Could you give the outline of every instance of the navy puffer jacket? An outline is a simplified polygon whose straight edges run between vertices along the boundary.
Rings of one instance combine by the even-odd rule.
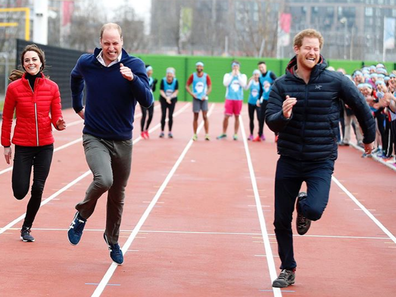
[[[279,133],[277,146],[278,154],[300,160],[310,161],[330,159],[335,160],[337,156],[337,136],[339,128],[339,100],[342,99],[354,112],[362,129],[364,136],[363,142],[367,144],[373,142],[375,138],[375,123],[368,106],[364,98],[350,79],[338,72],[326,70],[327,64],[322,56],[319,62],[312,70],[310,80],[308,84],[293,74],[293,70],[297,63],[296,56],[289,63],[286,69],[286,74],[277,79],[272,87],[265,114],[267,126],[273,131]],[[297,104],[293,107],[291,119],[287,119],[283,116],[282,105],[287,95],[297,98]]]

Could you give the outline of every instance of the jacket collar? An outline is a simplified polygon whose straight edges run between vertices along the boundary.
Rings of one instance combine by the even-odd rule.
[[[325,59],[321,54],[318,62],[314,67],[312,70],[311,75],[311,77],[316,76],[327,67],[327,63]],[[289,62],[286,68],[286,75],[290,76],[290,75],[294,77],[294,70],[297,65],[297,55],[295,55]]]
[[[97,56],[101,53],[102,49],[100,48],[95,48],[93,55],[94,55],[95,60],[97,60]],[[128,56],[128,54],[122,47],[121,58],[118,62],[120,62],[126,57],[124,56]]]

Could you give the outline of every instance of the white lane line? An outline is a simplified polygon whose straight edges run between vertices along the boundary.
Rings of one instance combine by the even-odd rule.
[[[164,181],[149,205],[143,214],[125,243],[122,248],[124,256],[129,249],[133,241],[151,212],[158,200],[168,184],[172,177],[175,173],[193,143],[191,138],[188,143]],[[110,266],[100,282],[98,286],[91,296],[96,297],[100,296],[111,278],[118,265],[113,262]],[[208,114],[209,117],[214,108],[216,104],[212,104]],[[197,133],[203,128],[204,122],[202,121],[198,128]]]
[[[56,152],[60,150],[64,149],[70,146],[82,141],[82,137],[79,137],[79,138],[73,141],[67,143],[54,149],[54,152]]]
[[[363,204],[359,202],[359,200],[355,198],[353,194],[346,189],[334,176],[332,176],[332,180],[337,184],[339,188],[341,188],[356,205],[374,222],[396,245],[396,237],[378,220]]]
[[[190,106],[191,103],[188,103],[186,104],[176,112],[175,111],[174,116],[177,116],[183,112],[184,112],[185,109]],[[158,129],[159,127],[160,129],[161,123],[156,124],[153,128],[149,129],[150,134],[154,131]],[[166,122],[170,121],[169,120],[168,117],[165,121]],[[137,137],[140,138],[141,138],[141,136]]]
[[[91,173],[91,171],[87,171],[71,182],[43,201],[41,203],[40,207],[46,204],[65,191],[71,187],[84,178]],[[7,230],[20,221],[25,218],[26,213],[25,213],[21,215],[21,216],[14,220],[4,227],[0,229],[0,234],[4,233]]]
[[[396,171],[396,165],[395,167],[394,163],[388,163],[381,158],[379,157],[375,154],[372,154],[368,157],[370,157],[376,161],[380,163],[381,163],[394,171]],[[364,151],[364,149],[357,145],[353,143],[349,143],[351,144],[349,145],[360,151],[363,153]]]
[[[54,149],[54,152],[64,149],[70,146],[82,141],[82,137],[79,137],[79,138]],[[67,127],[68,127],[83,123],[83,120],[79,120],[68,123],[67,122]],[[1,175],[12,170],[13,167],[11,166],[0,171],[0,175]],[[141,117],[141,114],[137,115],[139,116],[135,116],[135,119]],[[55,133],[61,133],[61,131],[54,130]],[[154,107],[155,109],[159,107],[159,105],[157,105]],[[176,117],[178,113],[176,111],[175,115]],[[183,109],[186,107],[184,106],[182,109]],[[185,105],[190,105],[188,104],[187,104]],[[158,127],[160,126],[158,125],[157,125]]]
[[[140,230],[138,235],[145,235],[150,233],[167,234],[200,235],[208,235],[241,236],[252,236],[256,239],[262,239],[261,233],[230,232],[212,231],[211,232],[205,231],[193,231],[171,230]],[[383,241],[389,240],[389,237],[367,236],[356,236],[334,235],[313,235],[307,234],[303,237],[319,238],[326,239],[344,239],[351,240],[349,239],[360,240],[379,240]],[[68,231],[69,228],[35,228],[35,231],[52,231],[61,232]],[[103,229],[84,228],[84,232],[98,232],[103,233]],[[133,229],[121,229],[120,232],[123,233],[129,233],[133,232]],[[267,233],[271,237],[270,240],[275,240],[275,234],[271,233]],[[21,229],[19,228],[9,228],[8,230],[16,231]],[[301,238],[301,235],[293,235],[293,237]],[[393,242],[384,242],[386,243],[393,244]],[[260,237],[254,237],[259,235]],[[121,235],[123,237],[127,236]],[[276,243],[276,241],[273,242]]]
[[[257,212],[258,216],[266,255],[269,272],[270,274],[271,282],[277,278],[276,266],[275,266],[273,253],[271,247],[271,245],[268,234],[265,221],[261,203],[256,179],[252,162],[246,136],[242,119],[242,116],[239,116],[243,141],[245,149],[250,176],[254,195],[255,199]],[[282,296],[282,291],[278,288],[272,288],[273,294],[277,297]]]
[[[73,181],[65,186],[43,201],[41,202],[40,207],[46,204],[50,201],[54,199],[59,195],[81,180],[87,176],[92,172],[89,170],[84,173],[78,177]],[[5,231],[9,229],[24,218],[26,214],[26,212],[19,217],[14,220],[2,228],[0,228],[0,234],[4,233]],[[80,138],[73,141],[58,148],[57,150],[59,150],[67,147],[73,144],[80,142],[82,139],[80,136]],[[190,105],[190,103],[188,103],[180,109],[178,113],[175,113],[175,117],[176,116],[182,112],[186,107]],[[133,142],[134,145],[140,141],[142,137],[137,137]],[[2,171],[0,171],[0,175],[5,172],[9,171],[13,168],[11,167],[8,168]]]

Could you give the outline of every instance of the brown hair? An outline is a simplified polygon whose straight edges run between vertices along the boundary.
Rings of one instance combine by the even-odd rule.
[[[123,38],[122,34],[122,30],[120,26],[118,24],[114,23],[106,23],[108,24],[104,24],[101,29],[100,34],[100,38],[101,40],[103,36],[103,32],[108,29],[117,29],[121,38]]]
[[[26,46],[23,51],[20,58],[22,67],[23,69],[24,60],[24,56],[28,51],[32,51],[37,53],[40,60],[42,64],[40,68],[40,71],[43,71],[45,67],[45,55],[43,51],[36,45],[35,44],[31,44]]]
[[[320,32],[319,32],[314,29],[306,29],[302,31],[301,31],[294,37],[293,42],[293,46],[297,46],[298,48],[302,46],[302,44],[304,37],[314,38],[318,38],[320,46],[320,49],[322,49],[324,43],[324,39]]]
[[[25,70],[23,67],[24,61],[24,57],[27,51],[32,51],[37,53],[42,65],[41,64],[40,71],[43,71],[45,67],[45,55],[43,51],[36,45],[35,44],[31,44],[26,46],[21,54],[20,58],[21,66],[23,70],[17,69],[12,70],[11,74],[9,76],[9,80],[12,81],[16,80],[22,77],[22,76],[25,72]]]
[[[8,78],[10,81],[14,81],[21,78],[25,72],[25,71],[20,70],[16,69],[13,69],[11,73]]]

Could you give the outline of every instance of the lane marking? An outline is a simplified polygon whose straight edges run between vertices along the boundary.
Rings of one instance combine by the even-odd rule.
[[[82,137],[79,137],[79,138],[54,149],[54,152],[64,149],[70,146],[82,141]],[[0,175],[1,175],[12,170],[13,166],[10,166],[0,171]],[[79,120],[72,122],[69,124],[67,124],[68,128],[70,126],[78,125],[77,124],[83,123],[83,120]],[[175,112],[174,116],[177,116],[179,111],[185,108],[187,106],[183,106],[178,112]],[[135,119],[141,117],[141,114],[138,114],[138,116],[135,116]],[[159,105],[157,105],[154,107],[155,109],[159,107]],[[54,130],[54,132],[58,132],[61,133],[61,131]],[[189,105],[191,103],[189,103],[185,105]],[[160,126],[158,125],[157,125],[158,127]]]
[[[256,178],[254,171],[253,164],[251,158],[243,123],[241,115],[239,119],[245,151],[249,170],[252,186],[256,204],[256,208],[259,220],[264,245],[265,253],[267,256],[267,262],[270,275],[271,283],[277,278],[276,268],[275,265],[274,258],[269,237],[267,230],[261,203]],[[275,297],[282,296],[282,291],[278,288],[272,288]]]
[[[190,101],[189,103],[186,104],[181,108],[177,111],[175,112],[173,116],[177,116],[183,112],[184,112],[184,111],[187,107],[191,105]],[[156,125],[150,129],[149,128],[149,132],[150,134],[159,128],[160,128],[161,124],[162,123],[159,123]],[[138,136],[139,141],[141,139],[143,138],[140,136]],[[165,121],[166,122],[170,121],[169,120],[168,117]]]
[[[99,284],[97,283],[85,283],[85,285],[92,285],[96,286]],[[107,286],[121,286],[121,284],[107,284]]]
[[[140,230],[138,234],[140,235],[144,235],[152,233],[157,233],[181,235],[223,235],[227,236],[231,235],[242,236],[251,236],[255,238],[262,239],[261,233],[230,232],[200,231],[192,231],[170,230]],[[389,240],[389,237],[352,236],[334,235],[313,235],[307,234],[303,237],[321,238],[326,239],[351,239],[374,240]],[[68,228],[35,228],[35,231],[59,231],[63,232],[68,230]],[[84,228],[84,232],[98,232],[103,233],[103,229]],[[119,232],[126,233],[131,233],[134,229],[123,229]],[[269,232],[270,240],[275,240],[275,234]],[[9,230],[14,231],[20,230],[20,228],[9,228]],[[292,237],[301,238],[301,236],[296,234]],[[394,243],[390,241],[385,243],[394,244]],[[126,237],[124,234],[122,237]],[[277,241],[273,241],[274,243]]]
[[[65,144],[61,146],[55,148],[54,151],[55,152],[59,151],[60,150],[64,149],[79,142],[82,142],[82,137],[79,137],[79,138],[75,140]]]
[[[40,207],[46,204],[71,187],[84,178],[90,174],[92,174],[91,173],[90,169],[84,173],[68,184],[56,192],[46,199],[41,202]],[[9,229],[17,223],[24,219],[26,213],[23,213],[23,214],[2,228],[0,228],[0,234],[4,233],[5,231]],[[67,147],[73,144],[80,142],[82,140],[82,136],[80,138],[75,140],[60,147],[54,150],[56,151]],[[186,103],[180,110],[173,115],[175,116],[179,115],[182,112],[190,105],[190,103]],[[0,171],[0,175],[8,171],[12,170],[12,166],[4,170]],[[143,138],[139,137],[132,141],[134,145],[140,141]]]
[[[379,157],[375,154],[371,154],[370,157],[376,161],[380,163],[381,163],[394,171],[396,171],[396,166],[394,164],[396,163],[388,163],[381,158]],[[364,151],[364,149],[353,143],[350,143],[350,147],[351,146],[360,151],[363,153]]]
[[[86,172],[62,188],[46,199],[45,200],[41,202],[40,207],[46,204],[65,191],[74,185],[87,176],[92,172],[90,171],[88,171]],[[4,233],[5,231],[9,229],[24,218],[26,214],[26,212],[19,217],[8,224],[4,227],[0,229],[0,234]]]
[[[336,183],[338,187],[342,189],[353,202],[373,221],[396,245],[396,238],[379,220],[357,199],[350,192],[333,176],[332,175],[332,180]]]
[[[172,177],[175,173],[187,153],[191,147],[193,143],[193,139],[190,139],[187,144],[183,151],[160,187],[156,194],[136,225],[129,237],[123,246],[122,251],[125,256],[135,238],[157,202],[166,188]],[[118,265],[113,262],[110,266],[100,282],[98,286],[91,296],[96,297],[100,296],[111,278]],[[210,116],[216,104],[212,104],[210,109],[208,113],[208,117]],[[202,120],[198,128],[197,133],[202,129],[205,124]]]

